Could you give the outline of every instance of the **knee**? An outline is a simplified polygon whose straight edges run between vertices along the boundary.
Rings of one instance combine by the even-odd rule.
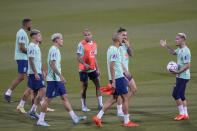
[[[183,93],[181,96],[181,100],[184,101],[186,100],[185,95]]]
[[[172,95],[175,100],[179,99],[181,97],[176,93],[174,91]]]
[[[24,80],[24,75],[19,75],[18,79],[21,81]]]

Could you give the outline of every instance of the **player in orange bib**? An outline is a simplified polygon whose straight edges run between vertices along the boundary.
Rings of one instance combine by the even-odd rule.
[[[78,45],[77,52],[77,56],[79,63],[79,71],[80,81],[82,82],[81,99],[82,107],[82,111],[87,112],[91,110],[87,108],[86,103],[86,92],[88,85],[88,76],[90,80],[92,80],[95,85],[96,89],[96,95],[98,99],[98,109],[101,109],[103,106],[101,93],[100,88],[101,87],[100,82],[99,76],[100,74],[97,61],[96,58],[97,50],[97,46],[96,42],[92,41],[92,34],[89,29],[85,29],[83,32],[84,40],[79,43]]]

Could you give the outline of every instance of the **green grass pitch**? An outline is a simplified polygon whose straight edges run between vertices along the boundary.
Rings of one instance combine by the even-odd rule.
[[[110,130],[117,131],[123,130],[142,131],[169,131],[173,130],[182,131],[186,130],[190,131],[197,129],[197,68],[197,7],[197,0],[0,0],[0,96],[0,131],[37,131],[46,130],[50,131],[54,130],[77,131],[81,130],[86,131]],[[41,46],[43,61],[46,67],[47,56],[48,50],[52,43],[50,40],[51,35],[56,32],[63,33],[64,45],[61,49],[62,57],[62,72],[68,82],[66,86],[71,104],[78,115],[85,115],[89,118],[77,125],[73,125],[68,113],[65,110],[59,97],[49,105],[57,111],[46,114],[46,121],[52,126],[48,128],[36,126],[36,121],[30,119],[28,115],[22,115],[17,112],[16,107],[26,86],[25,81],[18,86],[12,94],[12,98],[17,102],[9,104],[2,97],[3,93],[7,90],[11,82],[17,75],[17,65],[14,59],[15,36],[17,31],[21,26],[21,20],[25,18],[31,18],[33,21],[33,28],[39,29],[42,33],[43,37],[43,42]],[[134,52],[134,58],[131,58],[129,67],[135,79],[138,89],[137,94],[131,99],[129,108],[131,116],[130,117],[133,121],[140,124],[140,127],[134,128],[124,128],[122,125],[124,119],[116,117],[116,106],[114,105],[106,112],[103,118],[103,128],[99,129],[92,121],[92,117],[98,113],[97,106],[97,100],[95,96],[95,88],[90,81],[87,96],[87,105],[93,111],[86,113],[81,112],[80,93],[81,85],[78,75],[78,65],[76,57],[76,50],[78,42],[83,39],[81,33],[84,28],[89,28],[93,34],[93,39],[98,43],[98,55],[97,57],[101,72],[101,81],[103,86],[106,86],[108,82],[106,59],[106,54],[107,48],[112,44],[111,35],[121,26],[128,30],[129,39]],[[167,72],[166,68],[166,64],[172,60],[176,61],[176,57],[171,55],[163,48],[159,44],[159,39],[166,39],[168,43],[171,47],[176,48],[174,44],[175,35],[179,32],[183,32],[187,34],[188,38],[187,43],[192,55],[191,76],[192,76],[187,88],[186,97],[188,101],[188,109],[190,117],[190,121],[173,121],[172,118],[176,116],[178,111],[174,101],[171,95],[175,80],[175,76]],[[26,110],[30,110],[30,100],[25,105]],[[103,95],[105,102],[109,96]]]

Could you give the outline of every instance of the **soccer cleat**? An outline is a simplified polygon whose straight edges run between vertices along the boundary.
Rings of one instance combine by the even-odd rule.
[[[46,127],[51,126],[49,124],[44,121],[37,121],[37,125],[40,126],[45,126]]]
[[[84,112],[89,112],[91,110],[86,107],[83,107],[82,110]]]
[[[140,124],[136,124],[134,123],[129,121],[128,124],[125,124],[122,126],[127,127],[138,127],[139,125]]]
[[[47,112],[54,112],[55,110],[51,108],[47,108]]]
[[[73,120],[73,123],[76,124],[77,124],[81,121],[87,119],[87,117],[85,116],[81,117],[77,117],[79,118]]]
[[[102,119],[99,119],[96,115],[93,119],[93,123],[94,121],[98,127],[102,127],[101,120]]]
[[[189,116],[184,115],[184,120],[189,120]]]
[[[98,109],[101,110],[103,106],[104,105],[98,105]]]
[[[124,117],[124,113],[123,112],[121,113],[117,113],[117,116],[120,117]]]
[[[10,103],[11,103],[15,102],[11,100],[11,96],[4,94],[3,96],[6,101]]]
[[[40,115],[36,112],[32,112],[30,111],[27,113],[32,117],[30,118],[36,119],[34,118],[39,119]]]
[[[183,120],[185,116],[185,115],[180,114],[175,118],[173,119],[176,121]]]
[[[17,107],[18,112],[23,113],[21,114],[26,114],[27,113],[24,108],[25,107],[23,107],[19,105]]]

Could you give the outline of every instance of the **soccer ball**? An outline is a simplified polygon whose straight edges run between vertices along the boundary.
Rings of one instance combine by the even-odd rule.
[[[177,71],[178,70],[178,66],[176,62],[172,61],[170,61],[167,65],[167,70],[171,72],[172,71]]]

